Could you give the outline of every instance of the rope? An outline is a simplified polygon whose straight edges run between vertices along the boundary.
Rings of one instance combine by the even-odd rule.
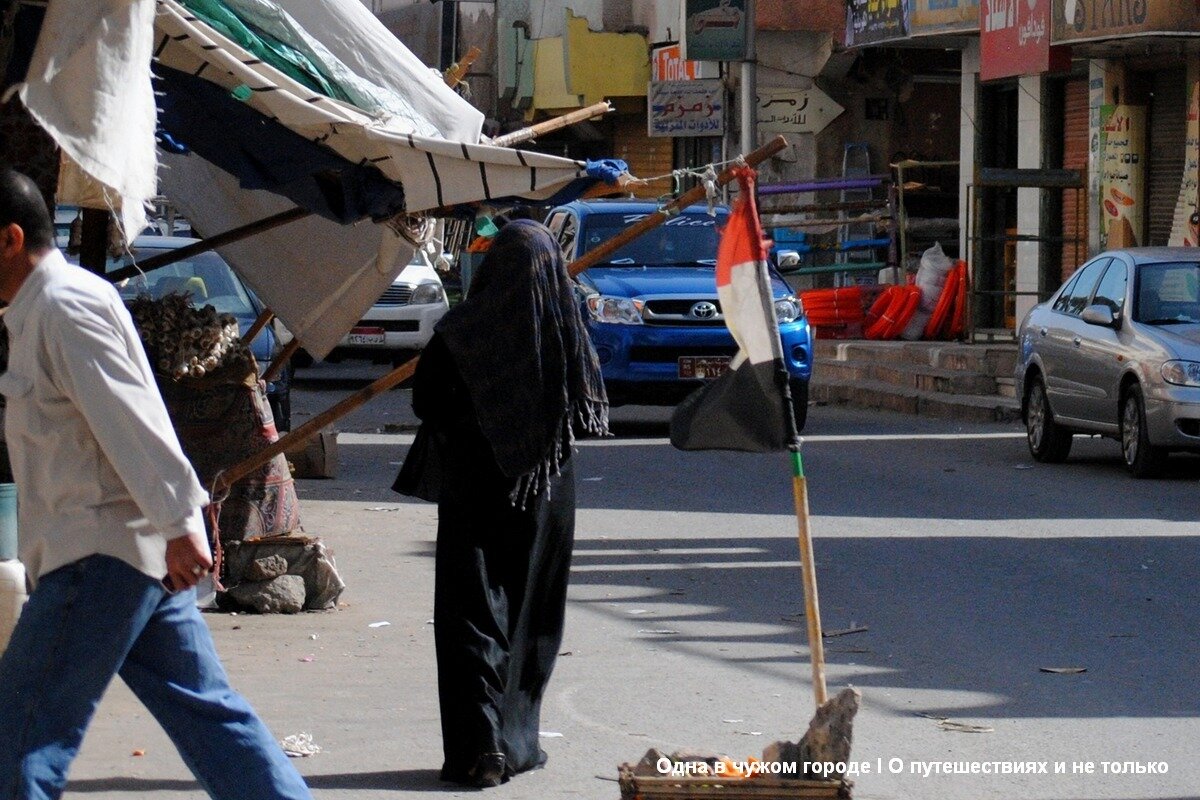
[[[412,214],[400,213],[388,219],[386,223],[392,231],[415,247],[420,248],[431,240],[435,231],[434,219],[425,214]]]
[[[678,180],[684,177],[692,177],[703,180],[710,170],[716,176],[716,168],[732,165],[746,165],[744,157],[739,155],[738,157],[724,161],[710,163],[703,167],[689,168],[681,168],[673,170],[669,173],[645,178],[631,178],[630,183],[645,184],[669,179]]]
[[[213,578],[214,588],[218,591],[226,590],[219,579],[223,564],[223,549],[220,537],[219,518],[223,503],[230,495],[231,487],[227,486],[218,494],[218,488],[221,484],[221,477],[225,470],[219,470],[214,477],[210,489],[210,502],[206,509],[211,529],[211,541],[213,552],[213,568],[211,573]]]

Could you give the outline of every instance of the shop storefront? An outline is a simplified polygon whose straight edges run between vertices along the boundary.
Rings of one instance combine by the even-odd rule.
[[[1053,41],[1071,46],[1077,60],[1089,59],[1089,124],[1085,139],[1089,145],[1089,248],[1091,252],[1113,247],[1198,244],[1193,219],[1197,209],[1197,172],[1199,159],[1196,98],[1200,83],[1200,16],[1192,5],[1178,2],[1095,2],[1091,0],[1053,0]],[[1080,139],[1078,130],[1071,130],[1071,138]]]

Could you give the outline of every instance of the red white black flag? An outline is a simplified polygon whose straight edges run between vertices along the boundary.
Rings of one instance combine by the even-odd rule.
[[[767,249],[754,200],[754,171],[747,166],[734,169],[741,190],[731,215],[721,235],[716,270],[717,291],[726,323],[739,348],[728,372],[697,390],[678,406],[671,420],[671,443],[682,450],[726,449],[753,452],[768,452],[786,449],[790,438],[787,414],[792,412],[784,403],[783,389],[778,376],[785,367],[767,265]]]

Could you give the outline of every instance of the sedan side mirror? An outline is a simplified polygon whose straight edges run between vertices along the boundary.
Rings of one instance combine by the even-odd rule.
[[[1083,310],[1081,316],[1082,320],[1086,323],[1105,327],[1116,328],[1119,326],[1119,317],[1115,316],[1112,310],[1108,305],[1102,304],[1092,304]]]

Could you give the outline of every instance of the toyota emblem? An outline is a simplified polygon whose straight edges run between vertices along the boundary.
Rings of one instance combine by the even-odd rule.
[[[690,315],[698,319],[712,319],[717,316],[718,311],[717,307],[714,303],[706,301],[702,301],[694,304],[689,311]]]

